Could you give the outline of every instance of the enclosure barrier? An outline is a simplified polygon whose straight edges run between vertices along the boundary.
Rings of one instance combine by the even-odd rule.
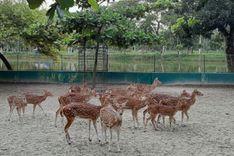
[[[160,81],[164,84],[222,84],[234,84],[234,73],[150,73],[128,72],[97,72],[97,83],[102,84],[117,84],[140,83],[144,83],[148,84],[152,83],[155,78],[158,77]],[[7,83],[80,83],[84,81],[91,83],[92,79],[92,72],[75,72],[53,71],[0,71],[0,82],[3,83],[9,82]]]
[[[107,53],[106,49],[102,49],[98,57],[97,71],[108,72],[158,72],[181,72],[185,73],[189,72],[194,73],[194,72],[201,73],[207,72],[208,73],[223,73],[228,72],[226,56],[225,53],[211,52],[197,53],[191,54],[181,53],[179,54],[175,51],[166,53],[162,55],[156,52],[152,53],[127,53],[113,52]],[[88,49],[85,54],[78,50],[68,54],[58,55],[56,60],[46,56],[38,53],[22,52],[13,53],[9,52],[4,52],[4,55],[8,60],[12,67],[16,71],[58,71],[76,71],[74,72],[92,71],[94,66],[94,56],[95,52],[91,49]],[[0,71],[7,70],[4,63],[0,59]]]

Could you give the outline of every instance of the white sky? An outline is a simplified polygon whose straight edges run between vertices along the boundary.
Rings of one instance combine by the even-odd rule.
[[[48,7],[56,1],[53,0],[46,0],[42,6],[44,7],[42,8],[50,8]],[[68,10],[71,12],[76,12],[78,9],[78,7],[76,6],[73,7]],[[106,5],[106,2],[105,2],[100,5]],[[115,2],[116,2],[120,0],[115,0]]]
[[[49,8],[49,6],[55,2],[54,0],[46,0],[42,6],[44,8]],[[78,7],[76,6],[73,7],[68,10],[71,12],[76,12],[78,9]]]

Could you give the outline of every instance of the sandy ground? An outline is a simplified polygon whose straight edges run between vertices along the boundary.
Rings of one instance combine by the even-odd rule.
[[[52,84],[48,85],[30,84],[32,85],[18,84],[0,84],[0,155],[14,155],[19,156],[30,155],[43,155],[47,156],[52,155],[93,155],[97,156],[108,155],[145,155],[149,156],[158,155],[186,155],[184,156],[193,155],[230,155],[234,155],[234,88],[210,87],[198,87],[198,89],[204,93],[204,96],[199,98],[194,106],[190,109],[190,120],[186,122],[186,127],[180,127],[180,113],[177,113],[176,117],[178,125],[174,125],[172,130],[168,125],[159,131],[154,131],[151,124],[149,124],[145,133],[142,121],[142,111],[139,113],[140,125],[139,129],[134,129],[130,111],[125,111],[123,117],[123,124],[121,134],[121,152],[118,153],[114,142],[112,152],[108,152],[108,145],[99,145],[92,126],[92,142],[88,142],[88,125],[86,120],[77,118],[70,130],[70,134],[74,142],[70,147],[66,142],[63,130],[63,126],[60,117],[58,120],[58,128],[54,128],[54,119],[55,111],[58,106],[57,97],[63,94],[69,86],[67,85],[56,85]],[[7,121],[8,117],[9,109],[8,105],[6,101],[7,96],[20,93],[24,90],[40,90],[42,89],[49,89],[54,95],[54,97],[49,97],[42,105],[47,115],[46,117],[38,107],[36,110],[36,118],[32,119],[32,104],[27,107],[23,122],[19,122],[18,117],[15,111],[10,122]],[[182,89],[186,89],[191,92],[195,87],[181,87],[163,86],[156,89],[155,92],[164,92],[176,95],[180,93]],[[98,129],[101,135],[100,127],[100,123],[98,123]],[[114,132],[114,141],[116,140],[116,135]]]

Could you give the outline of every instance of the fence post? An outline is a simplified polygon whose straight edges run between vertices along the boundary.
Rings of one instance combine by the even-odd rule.
[[[18,65],[19,61],[18,63],[19,59],[19,54],[17,52],[17,72],[19,69],[18,70]]]
[[[60,56],[61,62],[60,60],[61,63],[61,67],[60,69],[62,72],[63,68],[63,58],[61,54]]]
[[[155,66],[156,62],[156,58],[155,53],[153,58],[154,60],[154,73],[156,71],[156,67]]]
[[[205,55],[203,55],[203,72],[205,73],[206,72],[206,68]]]

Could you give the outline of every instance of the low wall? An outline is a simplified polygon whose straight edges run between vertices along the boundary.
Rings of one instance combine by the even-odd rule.
[[[148,83],[148,84],[152,83],[157,76],[161,82],[165,84],[227,84],[234,84],[234,73],[148,73],[126,72],[97,72],[97,83],[115,84],[117,83],[121,84],[130,83]],[[9,82],[7,83],[80,83],[85,79],[86,82],[92,82],[92,73],[90,72],[85,73],[81,72],[75,72],[53,71],[0,71],[0,82],[3,83]]]

